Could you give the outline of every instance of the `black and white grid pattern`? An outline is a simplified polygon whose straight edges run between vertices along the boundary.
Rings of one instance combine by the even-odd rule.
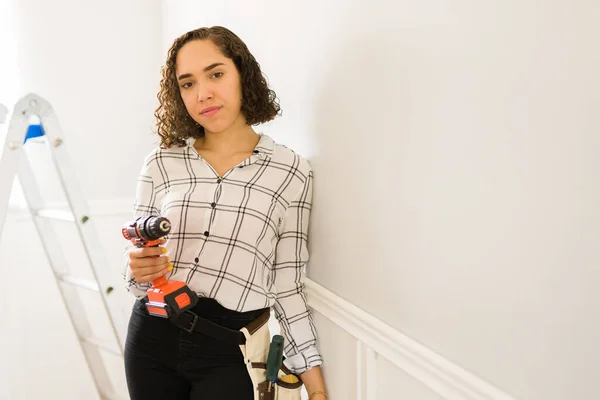
[[[167,278],[186,282],[191,289],[200,295],[217,299],[224,306],[235,311],[247,311],[273,306],[286,344],[286,365],[298,374],[323,362],[316,346],[316,332],[303,290],[304,284],[304,266],[309,258],[307,247],[308,226],[312,197],[313,175],[308,161],[283,145],[277,144],[269,136],[262,134],[253,155],[220,177],[209,164],[202,159],[193,147],[194,139],[189,139],[186,146],[154,150],[145,160],[139,178],[134,209],[134,218],[149,215],[161,215],[171,220],[172,228],[165,245],[174,267]],[[139,298],[144,297],[149,284],[139,284],[132,278],[127,264],[124,273],[128,289]]]

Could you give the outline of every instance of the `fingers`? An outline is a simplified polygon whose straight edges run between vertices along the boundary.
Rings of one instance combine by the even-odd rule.
[[[168,265],[170,258],[166,255],[155,257],[150,257],[136,258],[138,257],[130,258],[129,264],[132,269],[153,268],[158,268],[158,267]]]
[[[173,268],[169,266],[166,267],[156,272],[140,276],[140,279],[136,278],[136,282],[143,283],[150,282],[162,276],[166,275],[169,270]],[[148,273],[148,270],[143,271]]]
[[[129,255],[130,259],[137,258],[156,257],[165,254],[168,250],[164,247],[159,247],[154,247],[134,248],[130,250]]]
[[[137,259],[130,261],[130,267],[132,274],[136,280],[136,281],[141,283],[148,282],[166,274],[168,271],[172,270],[172,264],[167,256],[161,256],[161,257]]]
[[[167,249],[163,247],[149,247],[147,248],[135,248],[130,250],[129,255],[130,260],[129,265],[133,276],[137,282],[142,283],[149,282],[167,274],[167,272],[173,269],[173,265],[166,253]]]

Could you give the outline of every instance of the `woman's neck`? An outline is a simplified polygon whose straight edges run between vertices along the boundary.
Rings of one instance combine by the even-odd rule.
[[[197,139],[194,146],[198,150],[207,151],[227,156],[243,152],[251,151],[256,147],[261,137],[254,131],[252,127],[244,124],[242,128],[232,129],[217,133],[205,132],[204,137]]]

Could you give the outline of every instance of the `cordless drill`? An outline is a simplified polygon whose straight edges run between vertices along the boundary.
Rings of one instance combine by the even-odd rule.
[[[195,306],[198,301],[198,297],[184,282],[173,280],[167,280],[166,276],[162,276],[152,281],[151,287],[147,290],[148,300],[146,307],[150,315],[166,318],[179,314]],[[171,229],[171,223],[167,218],[155,216],[139,217],[136,220],[126,223],[122,230],[123,236],[137,247],[141,248],[146,247],[156,247],[160,244],[160,239],[168,234]]]

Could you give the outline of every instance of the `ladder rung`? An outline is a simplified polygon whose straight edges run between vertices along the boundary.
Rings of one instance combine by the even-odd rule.
[[[97,283],[91,280],[76,277],[69,275],[62,275],[59,279],[63,282],[76,286],[89,290],[93,291],[98,292],[100,291],[99,287]]]
[[[90,337],[86,338],[83,338],[82,341],[87,344],[91,345],[97,348],[104,350],[113,354],[120,357],[122,356],[120,349],[117,345],[114,344],[95,337]]]
[[[45,209],[41,209],[36,211],[35,215],[39,217],[44,218],[56,220],[61,220],[70,222],[74,222],[75,218],[71,212],[63,210]]]

